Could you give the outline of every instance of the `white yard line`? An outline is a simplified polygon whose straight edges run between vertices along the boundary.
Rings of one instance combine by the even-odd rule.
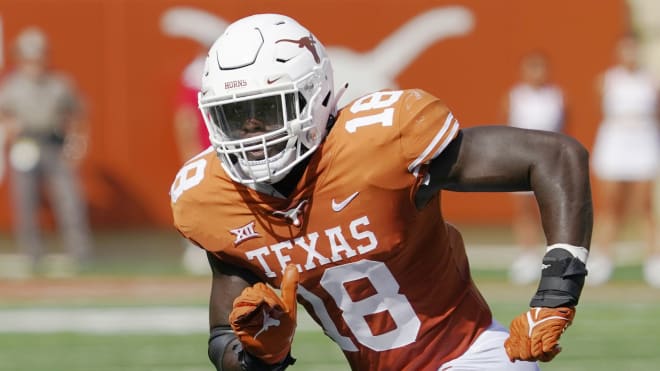
[[[206,307],[200,306],[179,307],[153,306],[154,307],[106,308],[51,308],[45,307],[0,309],[0,333],[48,333],[65,332],[103,334],[134,333],[187,334],[208,332],[208,311]],[[511,246],[493,245],[471,245],[467,250],[472,267],[504,268],[508,266],[518,252],[517,248]],[[633,242],[617,244],[617,263],[640,261],[643,249],[641,243]],[[308,316],[301,306],[299,310],[298,331],[321,331],[320,327]],[[626,292],[631,290],[625,288]]]
[[[0,309],[0,333],[53,333],[62,332],[104,334],[150,333],[171,334],[181,334],[204,333],[208,332],[208,309],[201,307],[142,307],[136,308],[38,308]],[[319,327],[304,313],[304,309],[300,308],[299,313],[298,331],[320,331]]]
[[[471,267],[479,269],[507,269],[521,250],[517,247],[513,245],[497,244],[472,244],[468,241],[466,244],[466,251]],[[634,264],[642,261],[644,254],[644,244],[640,241],[621,241],[614,244],[614,258],[617,264]],[[545,247],[539,246],[536,250],[540,259],[545,251]]]

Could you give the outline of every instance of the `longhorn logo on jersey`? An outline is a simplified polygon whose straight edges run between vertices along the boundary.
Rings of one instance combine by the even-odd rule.
[[[275,211],[271,214],[274,216],[289,220],[294,226],[298,227],[301,225],[301,221],[299,217],[304,211],[304,207],[308,202],[306,199],[299,202],[298,205],[290,209],[282,211]]]

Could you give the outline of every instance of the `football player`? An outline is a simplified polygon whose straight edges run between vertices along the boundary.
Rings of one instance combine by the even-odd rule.
[[[587,152],[579,143],[560,134],[505,127],[479,127],[462,129],[451,111],[435,97],[421,90],[382,90],[356,99],[338,112],[331,64],[319,39],[294,20],[282,15],[264,14],[247,17],[230,25],[209,50],[199,101],[213,147],[188,161],[176,176],[170,191],[175,224],[180,233],[207,251],[213,273],[210,306],[209,358],[218,370],[282,370],[295,362],[290,351],[296,327],[296,309],[299,302],[343,351],[353,370],[537,370],[536,361],[549,361],[560,351],[559,336],[571,324],[583,285],[592,224],[592,213]],[[442,191],[534,191],[538,200],[548,244],[539,286],[527,310],[511,322],[510,333],[493,319],[489,307],[472,281],[461,234],[445,221],[438,206]]]

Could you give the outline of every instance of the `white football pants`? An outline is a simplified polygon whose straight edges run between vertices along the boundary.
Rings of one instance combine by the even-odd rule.
[[[529,362],[517,361],[513,363],[509,360],[504,348],[504,343],[509,334],[507,329],[494,320],[486,331],[481,334],[464,354],[457,358],[442,365],[437,371],[513,371],[538,371],[539,368],[536,362]]]

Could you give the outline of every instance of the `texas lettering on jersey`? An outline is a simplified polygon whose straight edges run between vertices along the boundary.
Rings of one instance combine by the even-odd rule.
[[[300,272],[299,301],[340,347],[353,369],[437,370],[439,366],[463,353],[471,343],[491,322],[490,310],[472,282],[461,236],[441,215],[438,198],[420,211],[415,207],[414,193],[425,181],[427,163],[438,157],[457,134],[459,125],[449,110],[436,98],[420,90],[382,91],[359,98],[340,111],[336,122],[324,142],[313,155],[298,185],[287,200],[232,182],[213,151],[208,151],[187,162],[179,172],[170,190],[175,226],[182,234],[227,263],[247,269],[269,284],[279,287],[285,265],[295,264]]]
[[[323,231],[322,243],[319,243],[320,234],[316,231],[303,236],[244,252],[248,260],[257,260],[262,267],[266,277],[275,278],[277,275],[266,259],[267,255],[274,254],[278,263],[275,269],[281,272],[287,264],[291,263],[291,256],[305,256],[304,263],[300,262],[295,265],[300,272],[311,270],[331,263],[335,263],[359,255],[363,255],[375,249],[378,243],[375,234],[367,229],[361,230],[359,228],[370,224],[367,216],[363,216],[357,219],[350,221],[348,229],[350,233],[349,238],[344,236],[342,228],[338,226],[332,227]],[[316,250],[318,245],[330,245],[330,254],[326,256]],[[289,254],[285,255],[282,250],[294,250]],[[352,247],[348,241],[357,241]]]

